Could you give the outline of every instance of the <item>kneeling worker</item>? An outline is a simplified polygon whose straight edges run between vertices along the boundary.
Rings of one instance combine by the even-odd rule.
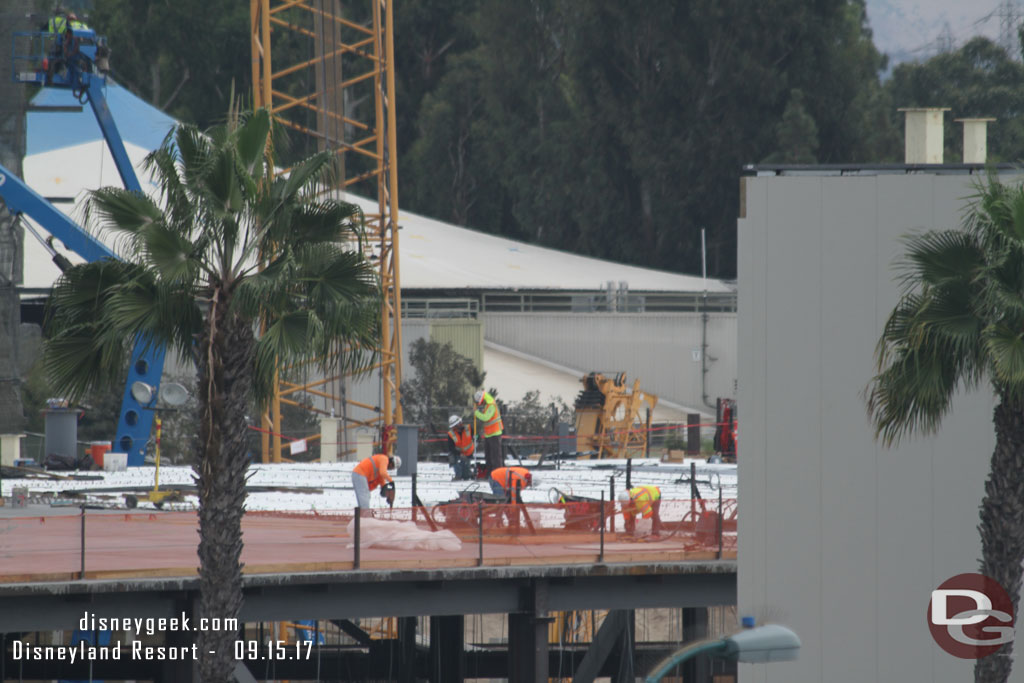
[[[388,469],[397,470],[401,464],[401,459],[397,456],[388,456],[384,454],[377,454],[364,459],[353,468],[352,475],[353,485],[361,515],[368,515],[370,508],[370,492],[381,486],[381,496],[387,499],[389,506],[393,507],[395,495],[395,488],[393,480],[388,473]]]
[[[475,450],[475,441],[470,430],[458,415],[451,415],[449,419],[448,441],[449,455],[449,462],[453,469],[456,480],[472,480],[471,465]]]
[[[658,535],[661,531],[661,522],[660,515],[661,493],[657,486],[637,486],[628,490],[621,491],[618,495],[618,499],[622,504],[622,510],[625,521],[625,528],[628,533],[635,533],[636,525],[636,519],[638,515],[644,519],[652,518],[652,535]]]
[[[490,484],[494,495],[508,497],[511,492],[530,487],[533,483],[532,474],[526,469],[522,467],[500,467],[490,472]],[[512,495],[511,501],[517,503],[522,502],[517,495]]]

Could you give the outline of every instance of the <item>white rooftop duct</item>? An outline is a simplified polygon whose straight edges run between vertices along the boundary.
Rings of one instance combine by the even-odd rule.
[[[944,112],[949,111],[949,107],[931,107],[927,108],[901,108],[897,111],[905,112],[905,164],[942,164],[944,143],[943,136]]]
[[[963,163],[985,164],[987,159],[987,126],[989,122],[995,122],[996,118],[960,118],[954,120],[963,124]]]

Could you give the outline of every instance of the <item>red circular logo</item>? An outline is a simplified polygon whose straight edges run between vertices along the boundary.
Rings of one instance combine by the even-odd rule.
[[[1014,618],[1012,601],[1001,585],[989,577],[974,573],[965,573],[950,578],[932,592],[928,610],[928,623],[932,636],[940,647],[948,653],[959,658],[978,659],[994,653],[1014,638]]]

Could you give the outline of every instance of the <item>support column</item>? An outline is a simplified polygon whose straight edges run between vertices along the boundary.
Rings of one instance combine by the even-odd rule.
[[[615,644],[614,649],[618,656],[617,675],[612,678],[612,683],[634,683],[636,678],[635,663],[635,610],[624,610],[625,621],[624,626]]]
[[[430,681],[460,683],[465,679],[466,665],[464,643],[465,623],[463,614],[449,616],[431,616],[430,621]]]
[[[417,617],[399,617],[398,622],[398,633],[399,651],[397,675],[397,683],[416,683],[416,641]]]
[[[200,680],[198,674],[198,662],[190,659],[178,660],[167,659],[160,662],[156,679],[157,683],[189,683]],[[165,631],[165,646],[170,647],[192,647],[194,640],[194,632],[179,629]],[[194,601],[185,599],[177,602],[175,613],[181,613],[194,624],[197,612]]]
[[[690,642],[706,638],[708,634],[708,610],[704,607],[695,607],[693,608],[682,608],[682,614],[683,642]],[[699,655],[688,660],[682,665],[682,675],[685,681],[697,683],[707,683],[711,681],[709,658],[703,655]]]
[[[547,615],[548,589],[546,580],[539,579],[532,582],[528,594],[524,596],[524,612],[509,614],[509,642],[508,649],[509,663],[508,667],[509,683],[531,683],[547,680],[549,660],[548,645],[548,625],[551,620]]]

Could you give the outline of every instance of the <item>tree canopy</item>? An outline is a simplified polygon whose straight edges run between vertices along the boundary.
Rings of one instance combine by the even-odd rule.
[[[990,139],[992,160],[1013,160],[1024,154],[1024,125],[1016,117],[1022,106],[1024,68],[988,39],[974,39],[956,50],[895,67],[889,80],[881,79],[888,61],[874,45],[863,0],[768,0],[752,5],[744,0],[595,0],[583,3],[566,0],[409,0],[394,7],[400,185],[403,208],[476,229],[588,255],[681,272],[700,270],[700,229],[707,229],[709,275],[735,277],[738,174],[749,163],[876,163],[900,161],[902,120],[898,106],[950,106],[954,116],[996,116]],[[96,0],[91,23],[110,38],[115,76],[152,103],[202,127],[221,119],[233,80],[239,91],[251,91],[247,6],[225,1]],[[313,45],[281,33],[274,54],[308,58]],[[947,125],[947,159],[956,160],[958,128]],[[354,22],[365,22],[366,9],[360,3],[341,4]],[[295,155],[308,154],[310,147],[297,145]]]

